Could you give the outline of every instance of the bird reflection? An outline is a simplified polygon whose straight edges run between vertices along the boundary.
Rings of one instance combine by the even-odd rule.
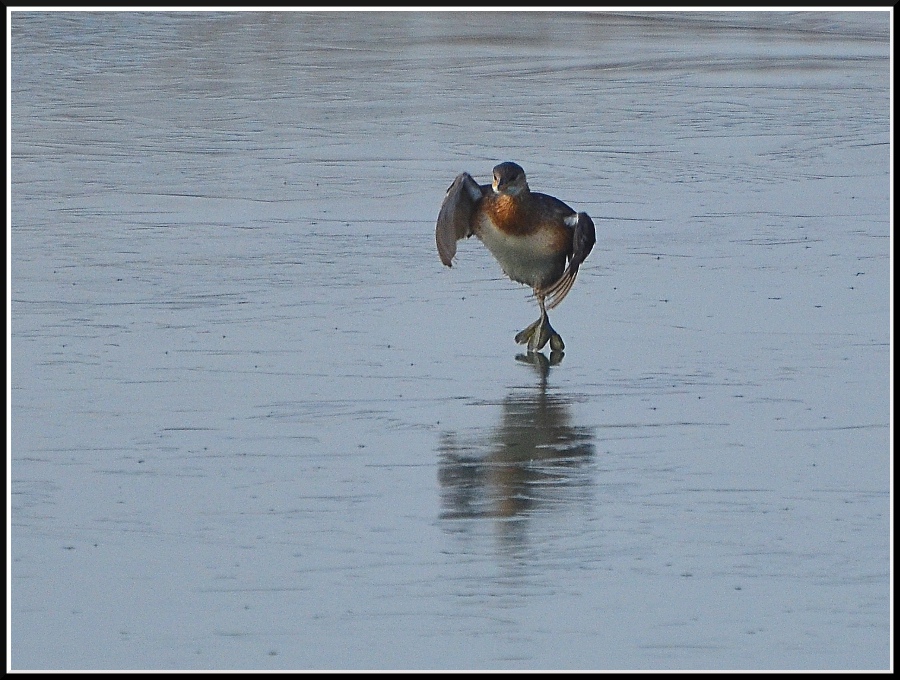
[[[541,352],[529,352],[516,357],[519,361],[532,365],[538,377],[538,383],[513,389],[500,404],[501,412],[499,425],[484,432],[444,433],[439,444],[440,463],[439,480],[441,486],[443,519],[486,518],[517,520],[526,518],[531,511],[544,506],[549,507],[581,498],[588,478],[583,467],[595,451],[589,428],[573,425],[570,409],[572,399],[547,389],[550,369],[562,360],[563,352],[553,352],[549,359]],[[507,521],[505,530],[514,533],[523,529],[521,523]]]

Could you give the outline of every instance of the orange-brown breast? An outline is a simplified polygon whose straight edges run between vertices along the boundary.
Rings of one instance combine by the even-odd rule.
[[[482,201],[482,209],[497,229],[509,235],[526,235],[533,232],[538,225],[535,222],[533,212],[528,210],[527,201],[504,194],[488,194]]]
[[[553,252],[570,254],[572,250],[572,230],[564,224],[562,216],[547,208],[539,201],[527,196],[515,198],[504,194],[498,195],[487,195],[482,202],[481,209],[488,217],[497,230],[511,237],[537,236],[546,249]]]

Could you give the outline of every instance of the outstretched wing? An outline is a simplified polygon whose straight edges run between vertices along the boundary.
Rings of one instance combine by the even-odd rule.
[[[573,250],[565,270],[557,281],[539,292],[546,296],[546,309],[552,309],[562,302],[574,283],[579,267],[591,252],[596,240],[594,223],[587,214],[583,212],[569,216],[565,220],[566,224],[573,227]]]
[[[477,204],[483,194],[483,189],[469,174],[464,172],[458,175],[448,189],[440,210],[436,225],[436,245],[442,263],[448,267],[452,267],[452,260],[456,253],[456,241],[472,235],[471,219]]]

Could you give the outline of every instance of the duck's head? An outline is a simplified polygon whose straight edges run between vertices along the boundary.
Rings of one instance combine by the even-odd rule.
[[[517,164],[512,162],[504,162],[494,167],[493,172],[493,179],[492,186],[495,193],[512,195],[516,196],[529,190],[524,170]]]

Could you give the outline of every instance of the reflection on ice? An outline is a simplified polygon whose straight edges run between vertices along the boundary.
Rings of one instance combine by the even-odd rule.
[[[538,384],[514,388],[502,402],[500,423],[486,432],[444,433],[439,444],[439,472],[443,509],[441,515],[443,519],[477,518],[519,518],[540,507],[576,500],[584,495],[572,492],[589,484],[584,464],[595,454],[590,428],[573,424],[570,398],[547,390],[550,367],[562,361],[562,352],[553,352],[550,358],[539,352],[531,352],[516,358],[533,365],[538,375]]]
[[[565,355],[563,351],[553,350],[550,354],[549,360],[543,352],[530,352],[516,356],[516,360],[524,363],[528,363],[536,366],[541,373],[543,382],[547,382],[546,381],[550,366],[555,366],[561,363]]]

